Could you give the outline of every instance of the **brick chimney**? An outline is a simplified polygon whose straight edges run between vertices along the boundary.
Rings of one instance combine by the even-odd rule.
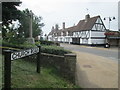
[[[87,22],[90,17],[90,15],[88,13],[85,17],[85,22]]]
[[[53,25],[51,30],[54,30],[54,26]]]
[[[63,22],[63,29],[65,29],[65,22]]]
[[[55,26],[56,31],[57,30],[58,30],[59,27],[57,23]]]

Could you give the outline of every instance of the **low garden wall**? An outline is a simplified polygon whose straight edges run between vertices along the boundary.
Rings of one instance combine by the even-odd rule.
[[[41,53],[41,65],[45,65],[45,66],[49,65],[53,66],[57,69],[61,76],[65,78],[75,84],[75,72],[76,68],[75,70],[76,66],[76,55],[72,53],[68,54],[66,54],[63,56],[49,54],[43,53]]]
[[[59,55],[49,54],[45,53],[41,53],[41,57],[40,58],[42,67],[43,66],[48,66],[46,65],[51,66],[52,66],[56,68],[60,76],[64,77],[65,78],[75,84],[75,77],[76,63],[76,55],[72,53],[61,55],[63,56]],[[30,61],[34,61],[36,57],[36,55],[34,55],[32,56],[23,58],[28,61],[29,58]]]

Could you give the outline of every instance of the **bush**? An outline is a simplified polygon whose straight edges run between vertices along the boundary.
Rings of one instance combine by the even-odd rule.
[[[40,44],[40,42],[38,41],[34,43],[36,44],[34,45],[39,46]]]
[[[1,44],[3,46],[10,47],[17,46],[15,45],[4,40],[3,40]]]
[[[20,44],[20,47],[24,49],[30,48],[37,47],[35,44],[27,43],[29,42],[25,42],[22,44]]]
[[[10,43],[17,44],[23,44],[26,40],[26,38],[9,38],[8,42]]]
[[[44,45],[53,45],[54,43],[55,42],[45,40],[41,40],[40,43]]]
[[[67,50],[64,50],[64,48],[56,46],[43,46],[42,45],[41,50],[42,53],[46,53],[58,55],[63,55],[71,52]]]
[[[2,39],[0,39],[0,45],[2,45]]]
[[[46,40],[42,40],[39,42],[43,45],[55,45],[60,46],[59,42],[48,41]]]
[[[58,46],[52,45],[43,45],[42,43],[41,47],[41,51],[42,53],[46,53],[58,55],[63,55],[69,53],[71,52],[67,50],[64,50],[64,48]],[[37,47],[36,45],[40,45],[40,42],[36,42],[35,44],[30,44],[32,43],[25,42],[22,44],[17,44],[9,43],[4,40],[2,42],[2,46],[7,47],[17,48],[22,49],[26,49],[30,48]],[[52,41],[47,41],[50,42]],[[1,41],[0,40],[0,42],[1,42]]]
[[[31,44],[27,42],[22,43],[24,44],[18,44],[10,43],[6,42],[8,41],[2,40],[2,46],[6,47],[10,47],[15,48],[23,49],[35,47],[37,46],[35,44]]]

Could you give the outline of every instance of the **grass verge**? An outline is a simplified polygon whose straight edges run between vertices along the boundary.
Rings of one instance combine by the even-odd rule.
[[[15,60],[17,61],[12,61],[12,88],[80,88],[67,81],[61,77],[57,76],[54,72],[56,72],[55,69],[56,68],[50,67],[43,67],[41,68],[41,72],[40,74],[36,72],[36,67],[35,63],[33,63],[23,60]]]

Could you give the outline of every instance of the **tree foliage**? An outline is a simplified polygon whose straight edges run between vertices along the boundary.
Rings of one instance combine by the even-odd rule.
[[[22,11],[22,15],[20,19],[20,25],[21,23],[19,30],[19,34],[26,38],[30,37],[29,36],[29,27],[30,23],[29,25],[30,21],[30,15],[29,17],[30,13],[30,10],[28,9],[26,9]],[[41,34],[42,30],[41,28],[44,26],[44,23],[41,23],[42,17],[38,16],[40,17],[36,16],[33,12],[32,23],[33,36],[34,38]]]
[[[2,33],[3,39],[7,40],[8,42],[19,43],[24,43],[26,39],[27,38],[29,37],[29,33],[30,19],[29,14],[30,16],[30,10],[28,9],[24,9],[26,10],[21,11],[17,9],[17,6],[20,6],[21,3],[19,2],[5,2],[3,3],[2,4]],[[32,22],[33,36],[34,38],[41,34],[42,33],[42,29],[41,29],[44,25],[44,23],[41,23],[42,17],[38,16],[40,17],[36,16],[33,12]],[[17,26],[18,26],[20,27],[14,28],[14,26],[13,21],[17,21],[19,22]],[[11,24],[11,28],[10,26]]]
[[[6,37],[7,30],[11,29],[9,28],[9,24],[12,24],[13,19],[14,21],[19,20],[21,11],[17,9],[16,5],[17,6],[20,6],[21,2],[2,2],[2,32],[3,36],[2,34],[3,38]]]

